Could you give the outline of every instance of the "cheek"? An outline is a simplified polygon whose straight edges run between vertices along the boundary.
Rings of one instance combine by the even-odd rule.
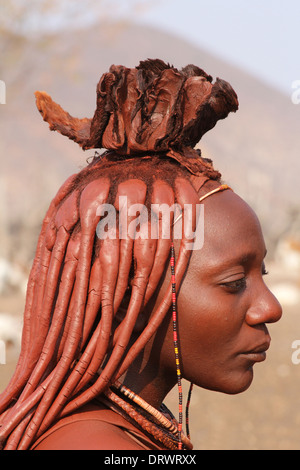
[[[222,357],[226,343],[232,338],[228,326],[228,322],[224,321],[225,316],[220,318],[220,308],[211,308],[203,302],[201,306],[190,301],[190,306],[183,311],[179,302],[178,307],[178,331],[180,347],[184,371],[194,369],[199,375],[222,361]]]
[[[202,289],[198,288],[193,296],[187,294],[183,291],[178,300],[178,324],[180,351],[183,377],[197,385],[205,388],[222,391],[226,393],[237,393],[248,387],[252,379],[252,372],[240,369],[235,362],[235,353],[243,332],[245,311],[234,296],[218,295],[215,289]]]
[[[218,289],[212,287],[202,288],[199,285],[199,289],[195,289],[191,296],[190,290],[186,293],[183,291],[179,296],[177,305],[178,315],[178,321],[182,340],[186,339],[188,343],[196,342],[197,345],[203,344],[205,350],[209,349],[211,351],[232,342],[234,337],[238,334],[244,321],[244,315],[243,310],[234,297],[219,294]]]

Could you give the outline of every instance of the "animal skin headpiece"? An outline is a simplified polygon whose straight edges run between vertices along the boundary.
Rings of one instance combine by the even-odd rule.
[[[143,61],[135,68],[112,65],[108,73],[103,74],[97,86],[97,107],[92,119],[87,118],[79,119],[73,117],[56,104],[46,92],[36,92],[37,106],[44,120],[48,122],[51,130],[55,130],[75,141],[85,150],[95,148],[111,149],[121,155],[140,155],[144,153],[163,153],[177,160],[193,174],[201,172],[199,153],[193,148],[207,131],[214,127],[218,120],[226,118],[229,113],[238,110],[238,101],[236,93],[227,82],[218,78],[212,84],[212,77],[196,66],[190,64],[179,71],[159,59]]]

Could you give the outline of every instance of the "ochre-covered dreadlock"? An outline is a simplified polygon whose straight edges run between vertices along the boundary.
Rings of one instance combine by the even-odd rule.
[[[77,119],[70,116],[45,93],[37,93],[37,106],[50,127],[74,140],[85,149],[94,148],[108,148],[107,152],[97,157],[83,170],[66,181],[55,196],[44,219],[28,284],[24,316],[24,324],[20,357],[13,377],[0,398],[0,444],[3,449],[28,449],[57,419],[70,413],[101,394],[120,378],[160,326],[172,303],[172,287],[170,283],[161,303],[134,344],[129,344],[136,321],[158,286],[170,255],[171,237],[166,239],[158,227],[158,237],[121,237],[117,227],[115,237],[97,238],[97,228],[102,216],[98,208],[105,204],[112,204],[116,211],[117,217],[121,217],[120,196],[126,197],[128,205],[177,204],[183,209],[185,204],[197,204],[198,196],[193,182],[196,176],[203,182],[209,179],[219,180],[220,174],[192,148],[204,133],[238,106],[236,95],[228,83],[218,79],[214,85],[211,77],[195,66],[188,66],[180,72],[159,60],[147,60],[134,69],[112,66],[109,73],[103,75],[97,87],[97,108],[93,119]],[[175,270],[176,281],[179,286],[187,267],[191,251],[186,245],[190,242],[183,233]],[[116,327],[114,321],[121,304],[127,296],[126,315]],[[127,226],[135,218],[127,214]],[[196,214],[191,224],[196,227]]]

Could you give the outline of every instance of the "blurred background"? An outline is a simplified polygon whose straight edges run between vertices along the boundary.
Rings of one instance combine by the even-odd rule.
[[[84,152],[75,144],[59,134],[50,132],[36,109],[34,91],[45,90],[70,114],[77,117],[92,117],[95,109],[97,82],[112,63],[133,67],[146,58],[159,58],[180,68],[190,63],[198,65],[215,78],[219,77],[229,81],[239,96],[240,110],[219,123],[198,144],[204,156],[212,159],[224,178],[256,211],[260,218],[268,247],[267,268],[269,274],[266,281],[282,303],[284,313],[281,322],[271,326],[272,343],[266,362],[256,365],[254,382],[249,390],[238,396],[231,396],[195,389],[190,410],[191,434],[195,449],[299,449],[300,406],[298,391],[300,379],[300,353],[295,349],[300,342],[300,194],[299,185],[300,163],[300,99],[299,32],[300,4],[297,0],[253,0],[249,2],[237,0],[143,0],[5,0],[0,6],[0,318],[0,352],[0,392],[5,388],[18,357],[26,284],[42,219],[51,199],[65,178],[83,167],[94,152]],[[176,414],[178,393],[174,389],[166,402]]]

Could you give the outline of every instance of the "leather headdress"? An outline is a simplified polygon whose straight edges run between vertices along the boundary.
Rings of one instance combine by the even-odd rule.
[[[43,117],[49,124],[51,130],[55,130],[75,141],[85,150],[95,148],[112,149],[121,155],[130,156],[153,153],[162,153],[177,160],[187,168],[191,173],[196,174],[200,171],[199,164],[199,153],[193,148],[205,133],[215,126],[216,122],[238,109],[237,95],[228,82],[218,78],[212,84],[212,78],[201,69],[193,65],[188,65],[180,71],[159,59],[142,61],[136,69],[112,65],[108,73],[103,74],[97,86],[97,107],[92,119],[86,118],[80,119],[72,117],[57,104],[44,92],[36,92],[37,106]]]

